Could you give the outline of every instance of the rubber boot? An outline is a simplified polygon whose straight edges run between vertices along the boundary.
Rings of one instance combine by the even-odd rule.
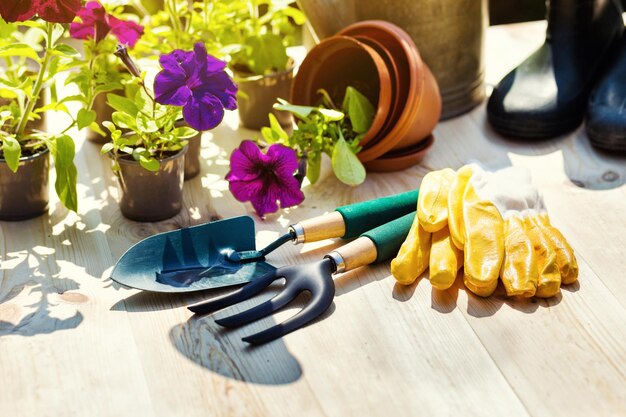
[[[587,110],[586,131],[592,145],[611,152],[626,152],[626,33],[622,38],[619,50],[614,60],[610,65],[607,71],[591,93]]]
[[[616,48],[624,28],[621,2],[617,0],[550,0],[548,4],[547,18],[548,22],[546,41],[542,46],[503,79],[494,89],[487,106],[488,120],[496,130],[507,136],[531,139],[555,137],[575,129],[582,122],[591,89]]]

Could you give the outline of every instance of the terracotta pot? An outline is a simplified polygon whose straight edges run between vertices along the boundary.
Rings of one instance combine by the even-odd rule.
[[[411,147],[422,141],[431,134],[441,115],[441,98],[436,81],[429,69],[422,60],[416,47],[406,32],[391,23],[379,21],[366,21],[351,25],[340,32],[343,36],[364,36],[377,41],[384,47],[393,58],[399,73],[397,90],[399,94],[399,105],[402,111],[391,123],[392,128],[386,135],[370,145],[365,147],[358,155],[360,160],[364,162],[372,161],[392,150],[400,150]]]
[[[373,19],[388,21],[397,25],[407,32],[418,47],[425,61],[433,71],[443,95],[443,119],[455,116],[470,110],[484,99],[484,36],[488,18],[487,0],[298,0],[297,3],[307,16],[307,21],[318,38],[323,39],[331,36],[352,23]]]
[[[426,139],[411,148],[400,151],[390,152],[380,157],[375,160],[363,163],[365,167],[368,171],[377,172],[391,172],[403,170],[420,163],[434,142],[434,137],[431,135]]]
[[[288,99],[294,75],[294,67],[292,63],[289,68],[281,72],[264,75],[254,75],[235,69],[234,72],[234,81],[238,85],[239,91],[237,102],[241,124],[246,128],[257,130],[269,125],[268,115],[272,113],[276,116],[280,124],[284,126],[290,126],[292,123],[292,117],[291,113],[273,109],[273,105],[277,102],[277,98]]]
[[[184,175],[184,180],[186,181],[196,177],[200,173],[201,169],[200,159],[201,145],[202,132],[199,132],[194,138],[189,139],[188,146],[188,150],[185,156]]]
[[[0,159],[0,220],[16,221],[34,218],[47,212],[49,199],[49,151],[46,149],[34,155],[20,158],[18,171],[14,173],[9,169],[4,159]]]
[[[389,114],[392,98],[392,87],[391,76],[383,58],[372,48],[357,40],[346,36],[335,36],[325,40],[311,50],[303,61],[295,78],[291,93],[291,100],[294,104],[307,105],[315,105],[319,100],[318,89],[325,89],[337,105],[342,103],[347,86],[351,86],[367,97],[377,110],[371,127],[361,141],[361,145],[365,146],[376,137],[383,127]]]
[[[136,161],[127,157],[118,158],[119,169],[117,173],[120,196],[120,208],[123,215],[129,219],[139,221],[158,221],[173,217],[180,212],[182,205],[182,196],[184,176],[184,163],[187,146],[175,155],[160,161],[160,169],[156,172],[152,172],[145,169]]]
[[[96,122],[107,136],[103,136],[96,132],[88,128],[87,129],[86,138],[90,141],[96,143],[103,144],[111,141],[110,132],[103,126],[103,122],[112,120],[112,115],[115,110],[107,104],[107,93],[100,93],[95,97],[92,109],[97,113]],[[111,92],[111,93],[123,96],[125,91],[119,90]]]

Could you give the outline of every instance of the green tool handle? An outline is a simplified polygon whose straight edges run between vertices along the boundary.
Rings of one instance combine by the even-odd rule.
[[[342,272],[351,270],[369,264],[385,261],[393,257],[397,254],[409,231],[416,215],[415,211],[412,212],[364,233],[357,239],[330,253],[328,257],[334,260],[337,267],[337,272]]]
[[[418,194],[418,190],[398,194],[340,207],[330,213],[300,222],[292,227],[296,232],[301,231],[302,237],[299,242],[311,242],[340,237],[346,239],[352,239],[380,225],[384,224],[416,210]]]

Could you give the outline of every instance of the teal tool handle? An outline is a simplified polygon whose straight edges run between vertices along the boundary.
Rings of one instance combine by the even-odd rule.
[[[396,256],[402,244],[406,238],[409,232],[414,219],[416,215],[416,210],[397,219],[375,228],[360,235],[371,239],[376,247],[377,255],[374,263],[385,261]]]
[[[418,190],[415,190],[399,194],[344,206],[336,209],[343,217],[345,225],[345,234],[339,237],[346,239],[352,239],[380,225],[385,224],[406,214],[415,211],[417,206]]]

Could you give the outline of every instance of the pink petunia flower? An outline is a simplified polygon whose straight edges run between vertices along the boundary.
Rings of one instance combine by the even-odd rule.
[[[117,38],[120,43],[131,47],[134,47],[144,31],[143,27],[134,22],[121,20],[107,13],[101,4],[95,1],[90,1],[78,12],[77,17],[81,20],[72,22],[70,29],[70,35],[76,39],[82,39],[95,38],[96,42],[100,42],[110,33]]]
[[[231,171],[225,176],[229,183],[229,189],[236,199],[241,202],[250,201],[259,216],[263,217],[268,213],[277,212],[279,203],[282,208],[294,206],[300,204],[304,199],[304,195],[300,188],[300,183],[294,175],[298,170],[298,159],[295,151],[285,146],[278,144],[272,144],[264,155],[254,142],[246,140],[231,154]]]

